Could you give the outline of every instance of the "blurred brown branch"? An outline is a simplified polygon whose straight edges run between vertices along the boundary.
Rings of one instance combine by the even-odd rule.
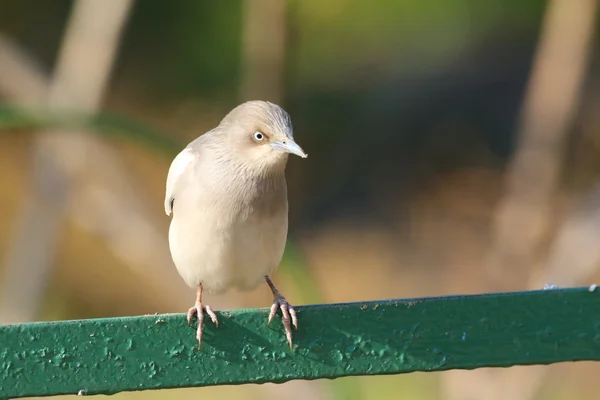
[[[536,266],[540,264],[542,243],[548,234],[549,223],[552,219],[551,199],[555,192],[561,171],[566,139],[580,102],[582,84],[589,59],[597,9],[596,0],[554,0],[549,2],[524,101],[518,133],[518,148],[508,169],[506,191],[497,208],[493,230],[493,242],[486,267],[489,280],[487,285],[490,290],[516,290],[542,284],[532,276]],[[523,367],[504,370],[453,371],[443,375],[444,398],[451,400],[496,400],[503,399],[526,400],[535,397],[547,369],[542,367]],[[570,255],[586,242],[580,235],[590,233],[589,224],[582,224],[582,219],[577,217],[570,220],[562,231],[544,277],[575,283],[574,276],[569,280],[568,263],[564,263],[564,255]],[[598,254],[588,254],[581,263],[583,267],[591,265],[589,258]]]
[[[275,0],[265,0],[261,1],[243,1],[243,25],[242,80],[240,97],[242,101],[257,99],[280,103],[283,98],[285,63],[286,27],[286,11],[287,3]]]
[[[560,287],[570,287],[585,284],[595,272],[600,264],[600,247],[597,242],[600,235],[600,181],[598,181],[588,193],[568,212],[564,222],[558,232],[556,240],[551,249],[545,269],[531,279],[530,288],[538,288],[549,282]]]
[[[497,209],[494,230],[494,240],[487,266],[493,285],[500,285],[500,290],[515,289],[526,284],[532,266],[538,264],[540,245],[547,233],[548,223],[551,219],[551,197],[556,188],[560,173],[564,154],[564,144],[580,101],[580,93],[588,62],[593,34],[596,9],[596,0],[584,0],[576,2],[565,0],[553,0],[549,4],[540,38],[540,43],[533,64],[531,77],[525,95],[518,135],[519,140],[516,152],[508,170],[506,192]]]
[[[165,294],[165,298],[180,305],[183,300],[182,285],[173,275],[163,272],[170,264],[170,258],[163,237],[143,213],[143,205],[132,192],[131,185],[111,148],[96,137],[79,132],[44,131],[37,134],[33,151],[33,182],[14,234],[5,262],[7,275],[3,281],[2,298],[2,319],[23,321],[34,319],[40,306],[49,272],[54,261],[56,247],[66,212],[71,212],[74,218],[105,238],[113,250],[130,265],[137,267],[140,276],[149,280]],[[52,81],[48,82],[37,66],[16,46],[5,40],[0,41],[0,62],[3,72],[0,82],[0,88],[8,98],[22,105],[41,104],[45,96],[49,110],[74,109],[92,112],[98,109],[109,78],[122,30],[132,5],[131,0],[122,0],[104,4],[89,0],[77,0],[73,9]]]
[[[43,72],[41,67],[37,64],[36,60],[31,57],[18,46],[7,38],[0,36],[0,64],[2,67],[2,73],[0,76],[0,93],[14,104],[24,107],[30,107],[40,103],[43,99],[47,97],[48,85],[47,78]]]

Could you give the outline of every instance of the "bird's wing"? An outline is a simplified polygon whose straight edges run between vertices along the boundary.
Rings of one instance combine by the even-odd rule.
[[[168,173],[166,185],[166,192],[164,205],[166,214],[170,216],[173,210],[173,205],[175,200],[178,183],[183,174],[190,168],[192,163],[196,160],[197,156],[196,152],[188,146],[176,156],[172,162]]]

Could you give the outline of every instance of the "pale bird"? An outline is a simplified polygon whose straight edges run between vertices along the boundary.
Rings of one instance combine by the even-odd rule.
[[[306,158],[306,154],[294,140],[290,116],[280,106],[264,101],[249,101],[236,107],[225,116],[217,127],[198,137],[177,155],[170,166],[166,184],[165,211],[168,216],[172,215],[169,232],[169,243],[172,259],[179,273],[187,285],[197,289],[196,301],[187,314],[188,326],[196,313],[198,324],[197,333],[198,347],[202,345],[204,310],[218,328],[218,319],[211,307],[202,301],[202,292],[219,293],[233,287],[245,290],[253,289],[265,280],[275,296],[267,321],[267,326],[280,308],[288,343],[292,349],[292,325],[297,329],[298,324],[295,310],[278,290],[269,277],[281,263],[288,231],[288,205],[285,169],[289,153]]]

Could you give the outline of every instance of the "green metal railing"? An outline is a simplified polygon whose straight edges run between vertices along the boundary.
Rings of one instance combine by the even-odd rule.
[[[296,379],[334,378],[355,375],[397,374],[418,371],[434,371],[551,363],[584,360],[600,360],[600,291],[593,288],[578,288],[466,296],[393,300],[298,307],[299,330],[295,332],[293,352],[287,347],[280,323],[265,327],[267,309],[219,311],[219,329],[208,323],[202,348],[198,351],[193,326],[188,328],[184,314],[153,315],[133,317],[9,325],[0,327],[0,398],[11,398],[68,394],[111,394],[124,391],[251,383],[280,382]]]

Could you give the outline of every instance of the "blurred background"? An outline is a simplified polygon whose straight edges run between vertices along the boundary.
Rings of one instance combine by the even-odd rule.
[[[230,109],[245,100],[262,99],[278,103],[291,114],[297,140],[310,155],[309,159],[291,158],[287,168],[290,203],[289,247],[274,280],[293,305],[543,288],[547,282],[561,287],[587,285],[597,280],[600,263],[600,46],[596,24],[598,9],[596,0],[504,1],[330,0],[180,1],[1,0],[0,13],[0,322],[103,317],[186,311],[194,299],[194,291],[183,284],[172,263],[167,246],[168,217],[163,212],[164,185],[170,161],[189,141],[215,126]],[[200,396],[253,399],[434,399],[457,400],[596,399],[598,366],[590,363],[567,363],[552,366],[352,378],[334,380],[118,394],[115,399],[185,399]],[[266,286],[249,293],[232,292],[206,299],[216,309],[270,306],[271,294]]]

